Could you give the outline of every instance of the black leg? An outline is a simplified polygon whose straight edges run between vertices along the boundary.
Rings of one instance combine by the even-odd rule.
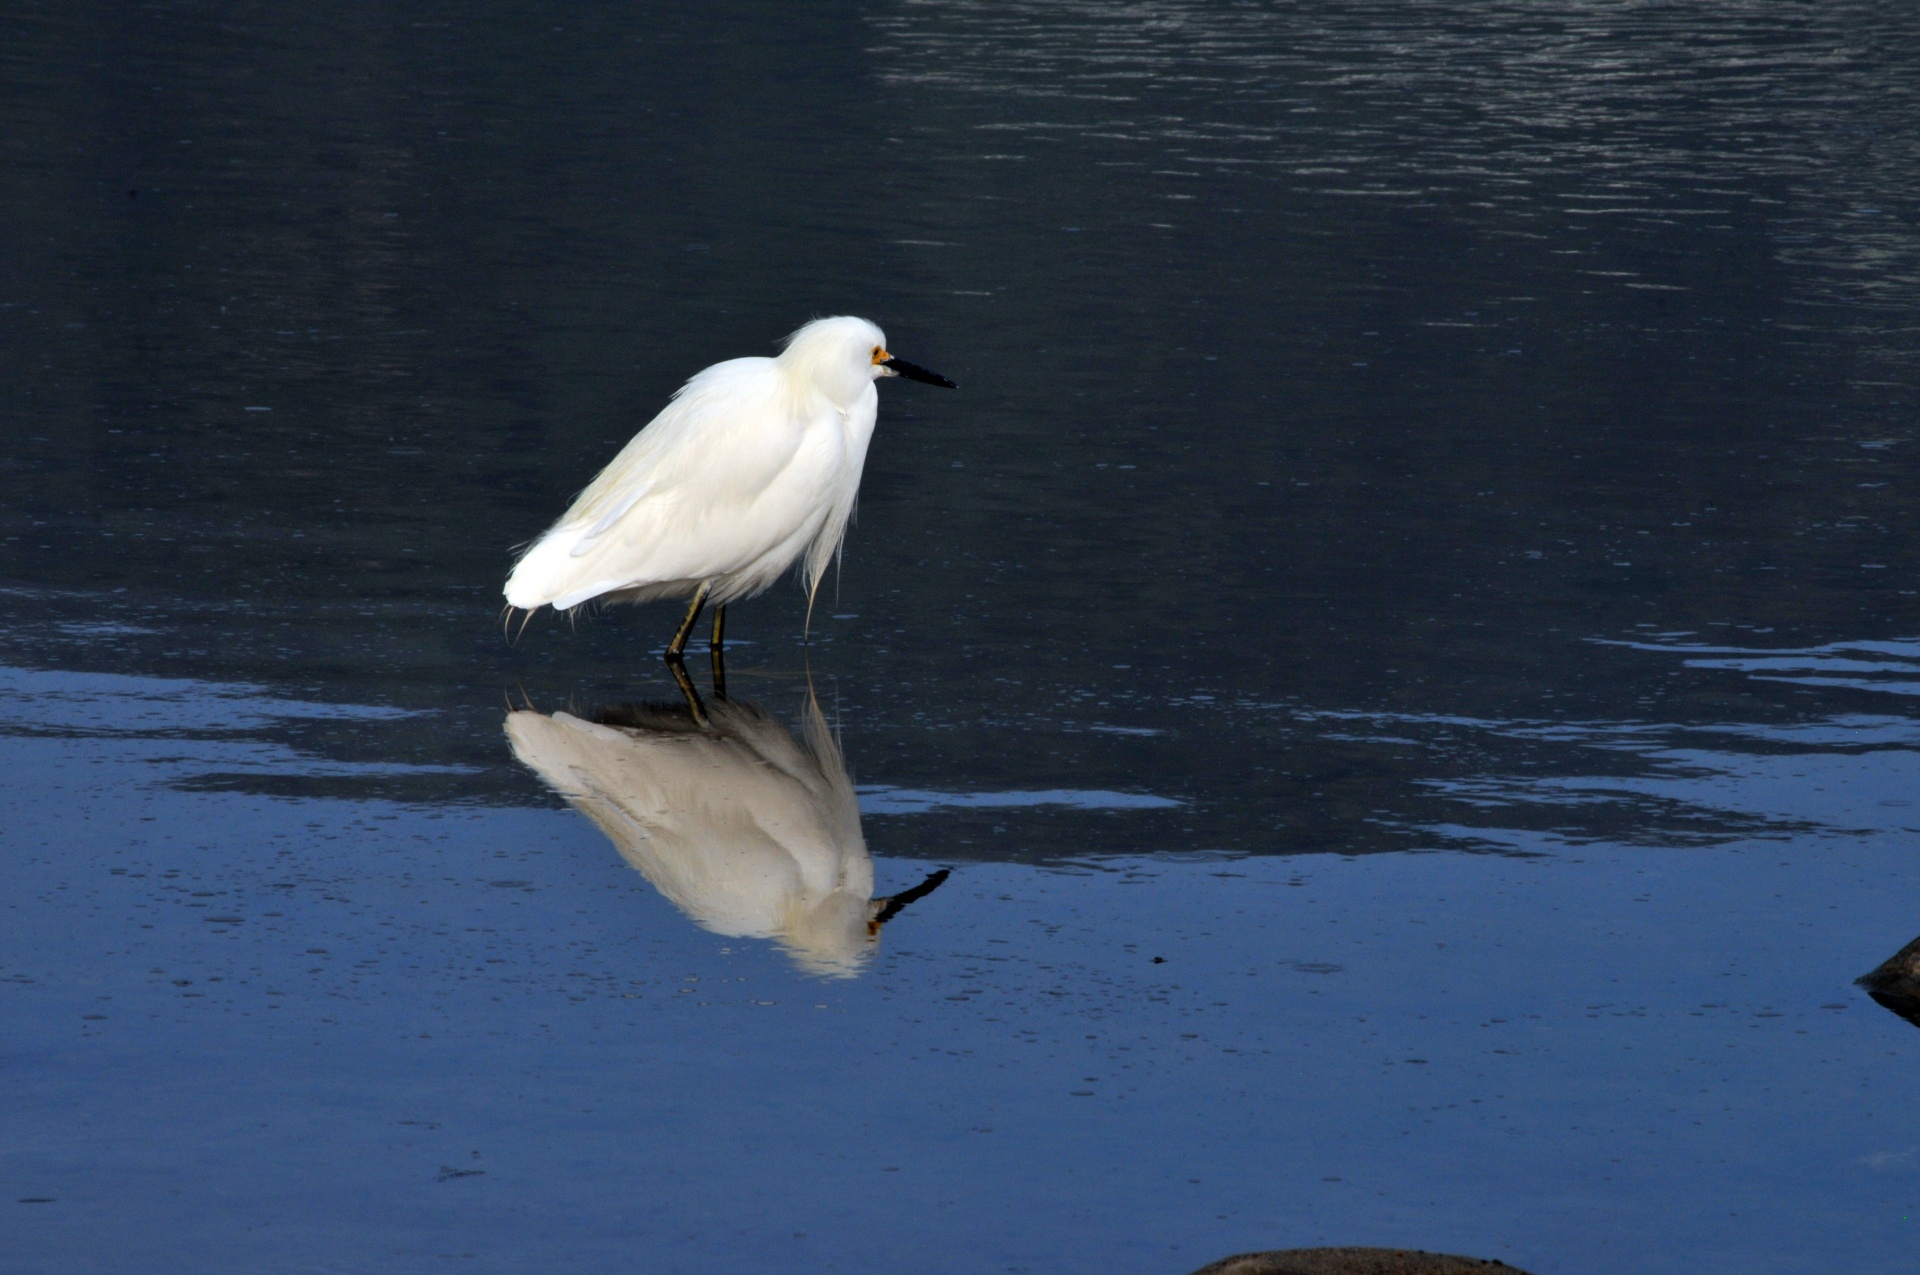
[[[680,659],[694,626],[703,607],[708,593],[708,586],[703,582],[695,592],[690,608],[671,644],[665,653],[665,657],[671,662]]]
[[[670,653],[666,657],[667,665],[686,701],[693,719],[700,727],[705,728],[709,723],[703,704],[680,656]]]
[[[710,644],[710,654],[714,695],[717,700],[727,699],[725,676],[724,651],[725,604],[715,607]]]

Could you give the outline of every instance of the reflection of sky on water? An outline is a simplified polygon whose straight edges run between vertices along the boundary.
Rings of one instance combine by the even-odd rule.
[[[1841,835],[1910,828],[1900,794],[1916,786],[1920,733],[1906,717],[1868,711],[1868,704],[1785,720],[1676,722],[1513,719],[1227,702],[1205,695],[1166,705],[1158,725],[1129,732],[1152,757],[1177,756],[1197,728],[1227,732],[1249,749],[1319,766],[1293,791],[1338,794],[1325,810],[1288,808],[1286,791],[1233,793],[1191,776],[1140,774],[1143,789],[1012,787],[946,788],[887,782],[869,772],[852,788],[862,814],[871,818],[1034,819],[1045,857],[1151,850],[1199,826],[1204,848],[1259,852],[1417,848],[1432,843],[1493,848],[1540,835],[1571,842],[1704,845],[1757,836]],[[494,771],[467,762],[380,760],[345,742],[435,719],[431,712],[302,701],[255,686],[5,669],[0,684],[18,703],[10,731],[86,738],[169,740],[158,775],[180,788],[227,788],[292,795],[459,794]],[[1674,667],[1705,678],[1728,676],[1826,693],[1910,698],[1920,644],[1903,641],[1838,642],[1804,650],[1667,641],[1595,642],[1596,647],[1671,657]],[[998,732],[1030,749],[1085,729],[1070,715],[1004,723]],[[972,859],[980,853],[903,822],[887,835],[926,853]],[[1263,805],[1284,823],[1278,836],[1232,825]]]
[[[1059,789],[1026,791],[942,792],[899,788],[883,785],[865,785],[858,789],[862,813],[873,815],[920,814],[944,809],[1011,810],[1048,806],[1079,810],[1150,810],[1177,808],[1181,803],[1174,799],[1147,794],[1092,790]]]
[[[1841,838],[1920,830],[1906,794],[1920,790],[1920,727],[1907,718],[1858,712],[1778,724],[1727,722],[1700,724],[1493,721],[1420,715],[1313,713],[1312,719],[1346,723],[1341,738],[1384,746],[1422,747],[1423,738],[1483,739],[1494,752],[1502,741],[1550,745],[1564,755],[1552,774],[1472,774],[1413,780],[1466,809],[1458,819],[1431,820],[1424,826],[1456,845],[1514,846],[1611,840],[1643,845],[1715,844],[1750,838]],[[1674,655],[1691,670],[1735,672],[1765,682],[1911,696],[1919,643],[1869,640],[1796,651],[1680,644],[1624,642],[1601,644]]]
[[[0,693],[8,697],[9,710],[0,734],[59,741],[70,756],[84,756],[92,741],[114,741],[119,748],[135,747],[148,758],[148,779],[182,787],[262,787],[283,779],[301,785],[418,778],[430,780],[467,774],[468,766],[329,758],[300,745],[301,727],[312,723],[351,727],[394,722],[414,715],[392,707],[301,701],[255,686],[110,674],[0,668]]]
[[[1723,669],[1747,673],[1756,679],[1809,686],[1839,687],[1901,695],[1920,695],[1920,641],[1860,641],[1832,643],[1800,650],[1683,644],[1616,643],[1636,650],[1673,652],[1685,656],[1686,667],[1698,669]]]
[[[12,886],[0,987],[0,1053],[31,1066],[32,1090],[6,1123],[8,1189],[51,1200],[12,1231],[13,1251],[91,1271],[245,1268],[267,1224],[285,1262],[374,1266],[483,1230],[467,1266],[500,1272],[626,1261],[636,1245],[696,1265],[893,1266],[904,1252],[950,1251],[943,1201],[970,1201],[965,1267],[1182,1270],[1235,1248],[1352,1240],[1498,1253],[1536,1270],[1772,1268],[1776,1256],[1832,1244],[1831,1217],[1896,1216],[1911,1192],[1920,1132],[1900,1102],[1914,1059],[1912,1029],[1866,1000],[1849,982],[1911,936],[1911,834],[1852,798],[1911,791],[1912,726],[1886,717],[1699,733],[1684,751],[1646,728],[1447,720],[1445,727],[1571,742],[1631,773],[1585,772],[1605,803],[1661,798],[1720,820],[1715,854],[1529,829],[1509,815],[1559,798],[1490,771],[1485,819],[1460,832],[1517,853],[1246,856],[1102,853],[1095,839],[1054,868],[977,861],[902,921],[861,980],[820,982],[762,945],[697,931],[572,811],[279,794],[204,782],[207,776],[302,764],[281,733],[308,711],[377,721],[386,711],[273,699],[245,685],[14,672],[0,743]],[[1860,1221],[1845,1242],[1856,1269],[1896,1269],[1907,1231]],[[1432,723],[1329,713],[1323,725],[1398,746]],[[880,889],[904,889],[925,871],[893,850],[879,862]],[[883,822],[901,834],[965,813],[924,808]],[[1098,828],[1153,812],[1091,810]],[[1044,807],[999,807],[996,818],[1041,818]],[[1729,811],[1758,835],[1726,840]]]

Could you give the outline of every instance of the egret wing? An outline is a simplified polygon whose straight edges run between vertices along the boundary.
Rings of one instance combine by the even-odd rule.
[[[741,569],[779,543],[791,512],[764,507],[807,438],[811,405],[796,404],[771,359],[739,359],[716,365],[697,375],[601,472],[562,517],[524,556],[507,585],[511,605],[570,607],[609,591],[637,597],[652,585],[669,594],[682,585]]]

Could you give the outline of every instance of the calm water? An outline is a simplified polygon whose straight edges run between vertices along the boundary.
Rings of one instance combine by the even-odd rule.
[[[1546,1273],[1908,1271],[1920,1185],[1919,1036],[1850,983],[1920,931],[1920,601],[1915,394],[1920,378],[1920,19],[1893,5],[955,3],[646,9],[591,5],[14,4],[0,42],[0,571],[5,826],[0,871],[0,1271],[885,1270],[1182,1273],[1231,1251],[1321,1242],[1475,1252]],[[962,391],[888,383],[857,525],[807,644],[798,589],[733,609],[728,705],[698,729],[656,657],[675,608],[614,611],[501,637],[498,588],[512,557],[689,373],[829,312],[865,313]],[[952,872],[867,941],[862,918],[784,912],[779,892],[714,877],[700,849],[777,811],[884,900]]]

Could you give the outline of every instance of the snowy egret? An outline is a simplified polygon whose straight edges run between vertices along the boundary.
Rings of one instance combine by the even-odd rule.
[[[712,647],[721,649],[726,604],[760,593],[799,559],[811,605],[825,571],[840,545],[854,504],[877,412],[876,379],[893,375],[955,389],[946,377],[892,356],[880,328],[863,318],[844,316],[812,321],[791,334],[778,358],[751,357],[720,362],[695,375],[590,483],[556,524],[534,542],[514,568],[503,589],[510,609],[571,609],[596,598],[631,603],[691,595],[691,605],[666,654],[677,661],[705,603],[715,604]]]
[[[603,830],[624,859],[699,926],[725,936],[773,939],[810,973],[840,977],[855,975],[875,949],[882,926],[908,904],[931,893],[948,875],[944,869],[895,896],[874,898],[874,868],[862,835],[857,797],[834,739],[810,693],[804,717],[804,747],[776,720],[750,702],[719,700],[703,707],[689,688],[687,707],[647,705],[607,712],[590,722],[565,713],[512,712],[504,727],[517,757]]]

